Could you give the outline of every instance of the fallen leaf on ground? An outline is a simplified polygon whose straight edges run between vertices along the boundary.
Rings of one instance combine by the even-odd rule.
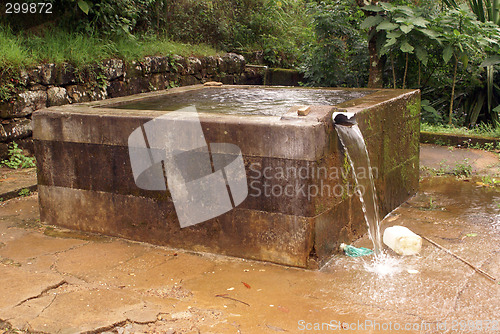
[[[278,309],[283,312],[285,313],[289,313],[289,309],[286,307],[282,306],[278,306]]]

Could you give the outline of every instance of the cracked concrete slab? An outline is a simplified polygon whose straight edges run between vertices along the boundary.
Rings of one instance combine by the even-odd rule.
[[[5,200],[20,196],[19,194],[23,189],[27,189],[30,191],[36,191],[37,187],[37,181],[36,168],[18,169],[12,169],[5,167],[0,167],[0,199]]]
[[[102,328],[127,320],[125,313],[137,308],[142,308],[143,304],[139,295],[124,291],[101,289],[91,289],[59,294],[48,308],[36,318],[30,322],[30,326],[33,331],[39,331],[51,333],[70,333],[92,331],[97,328]]]
[[[13,307],[2,312],[2,317],[8,320],[11,325],[15,328],[28,331],[28,330],[32,330],[30,323],[40,315],[45,309],[51,305],[56,296],[51,294],[47,294],[30,300],[18,306]]]
[[[89,280],[98,279],[106,275],[108,271],[114,270],[115,268],[128,261],[146,252],[148,248],[148,246],[117,240],[110,242],[101,242],[87,243],[79,247],[67,251],[63,254],[59,254],[58,259],[55,265],[58,271],[67,273],[85,280]]]
[[[70,239],[50,238],[38,233],[27,233],[16,238],[5,241],[5,247],[0,248],[0,256],[11,258],[19,262],[24,264],[28,262],[32,259],[40,256],[60,253],[70,249],[75,246],[83,244],[85,241]],[[29,244],[29,248],[25,246]]]
[[[3,312],[6,310],[16,306],[27,299],[41,295],[44,290],[48,287],[55,286],[64,279],[61,275],[48,271],[44,272],[32,273],[27,272],[19,266],[6,265],[1,265],[0,286],[0,319],[4,319]]]
[[[420,144],[420,152],[421,166],[425,166],[428,169],[432,169],[446,173],[451,173],[459,167],[462,166],[470,166],[472,172],[482,175],[489,175],[496,176],[500,175],[500,160],[498,154],[495,153],[477,149],[457,148],[452,146],[448,147],[444,146],[439,146],[427,144]]]

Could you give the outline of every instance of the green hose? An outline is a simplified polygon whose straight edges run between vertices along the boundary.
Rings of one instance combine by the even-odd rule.
[[[373,250],[366,248],[362,247],[358,248],[353,246],[342,243],[340,246],[340,249],[343,250],[346,255],[352,257],[358,257],[365,256],[373,254]]]

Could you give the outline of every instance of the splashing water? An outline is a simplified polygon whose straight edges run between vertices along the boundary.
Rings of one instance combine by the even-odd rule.
[[[354,174],[359,196],[364,214],[365,220],[368,225],[369,231],[369,236],[373,243],[375,256],[380,256],[382,249],[382,244],[380,230],[380,219],[373,174],[365,142],[361,132],[357,124],[352,126],[335,125],[335,126],[341,142],[346,151],[347,156]]]
[[[364,262],[364,268],[367,272],[371,272],[376,274],[380,276],[392,275],[401,272],[402,268],[399,259],[390,256],[384,253],[379,254],[373,261],[369,262]]]

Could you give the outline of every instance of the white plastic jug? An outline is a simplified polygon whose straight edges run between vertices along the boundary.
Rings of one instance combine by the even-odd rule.
[[[419,253],[421,249],[422,245],[422,238],[407,228],[402,226],[393,226],[385,229],[383,236],[383,242],[390,248],[395,252],[400,255],[413,255]]]

